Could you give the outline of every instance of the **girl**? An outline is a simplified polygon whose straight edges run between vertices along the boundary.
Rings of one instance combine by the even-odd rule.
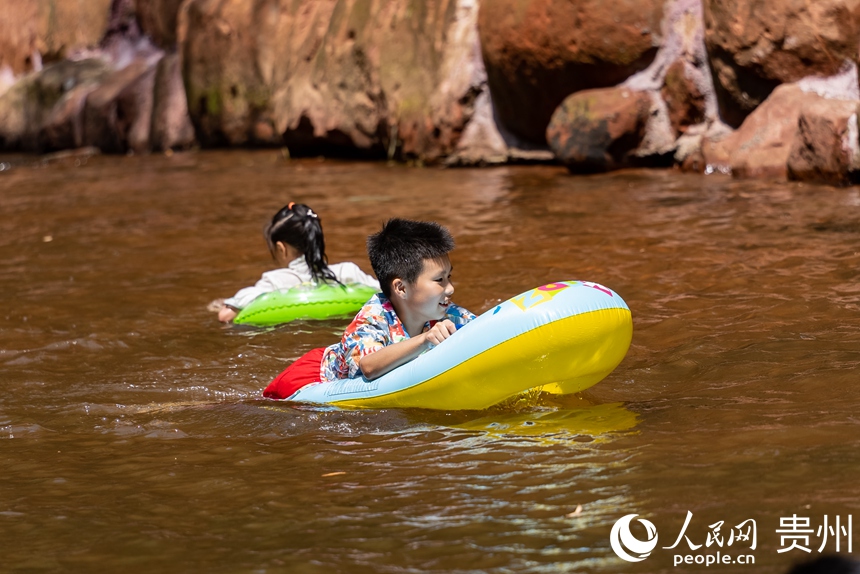
[[[244,307],[261,295],[270,292],[289,289],[305,283],[320,283],[361,284],[380,289],[378,281],[365,273],[354,263],[348,262],[328,265],[325,253],[325,244],[321,223],[317,214],[309,206],[291,202],[275,214],[264,232],[269,250],[275,260],[282,268],[263,273],[262,277],[254,286],[244,288],[218,306],[218,319],[223,322],[231,322]]]

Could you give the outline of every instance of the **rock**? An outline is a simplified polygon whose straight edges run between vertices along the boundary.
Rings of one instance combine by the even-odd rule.
[[[150,134],[150,146],[152,150],[187,149],[195,143],[194,129],[189,118],[184,86],[182,80],[179,58],[178,54],[170,54],[161,59],[157,66],[154,83],[152,119]]]
[[[721,142],[729,151],[729,162],[732,175],[737,178],[761,178],[787,180],[787,162],[797,130],[797,125],[801,109],[804,105],[814,102],[820,96],[803,92],[797,85],[787,84],[777,88],[763,103],[750,114],[738,130]]]
[[[75,164],[79,165],[84,164],[91,158],[101,154],[100,149],[93,147],[79,147],[81,148],[70,149],[44,154],[40,156],[39,161],[43,164],[60,164],[65,163],[70,165]]]
[[[845,100],[825,98],[809,89],[807,82],[780,85],[744,122],[739,129],[724,138],[713,141],[702,148],[710,165],[719,166],[724,164],[727,155],[732,176],[740,178],[798,179],[843,184],[852,180],[860,164],[860,143],[858,139],[857,116],[860,100],[852,99]]]
[[[860,112],[860,101],[827,99],[816,96],[800,110],[796,136],[792,142],[787,162],[788,179],[819,182],[837,185],[846,185],[857,182],[860,169],[860,141],[858,141],[858,112]]]
[[[695,138],[689,143],[699,142],[700,150],[695,150],[689,145],[686,150],[686,158],[678,158],[682,169],[690,169],[694,171],[701,171],[706,174],[720,173],[726,175],[731,175],[731,154],[728,145],[729,137],[736,131],[721,121],[717,120],[703,127],[700,139],[695,137],[700,130],[689,131],[681,139],[686,139],[688,135]]]
[[[112,5],[100,49],[76,54],[74,59],[66,59],[22,78],[0,98],[0,144],[4,149],[41,152],[74,148],[89,145],[108,152],[147,151],[150,147],[155,66],[162,56],[137,29],[132,0],[115,0]],[[183,108],[182,94],[168,98],[171,106]],[[179,137],[182,146],[189,140],[186,121],[186,132]],[[76,59],[88,53],[96,53],[98,57]],[[178,79],[174,78],[171,88],[175,90]]]
[[[704,135],[695,130],[703,125],[701,124],[695,126],[680,136],[677,141],[674,156],[675,163],[683,172],[689,172],[704,173],[706,166],[702,149]]]
[[[545,144],[546,128],[554,111],[568,95],[581,90],[614,86],[650,64],[660,43],[660,24],[663,12],[663,0],[617,0],[610,2],[595,0],[482,0],[479,18],[479,34],[492,98],[501,125],[516,136],[534,144]]]
[[[509,160],[508,147],[495,122],[493,115],[492,103],[488,92],[484,91],[479,97],[476,103],[476,110],[467,126],[452,155],[447,158],[445,164],[451,166],[466,166],[504,164]]]
[[[84,143],[99,148],[103,153],[123,153],[129,150],[139,152],[146,151],[149,147],[149,137],[152,118],[153,90],[157,60],[140,58],[122,69],[114,72],[104,79],[100,86],[88,95],[84,111]]]
[[[179,43],[190,114],[202,145],[286,145],[293,155],[323,154],[407,158],[435,161],[451,153],[473,112],[484,83],[476,30],[477,1],[464,0],[427,3],[402,0],[378,4],[366,3],[271,0],[264,11],[243,0],[215,2],[192,0],[184,5],[179,18]]]
[[[113,0],[105,34],[100,44],[100,51],[103,56],[109,59],[115,69],[122,69],[128,66],[135,60],[160,57],[164,53],[153,45],[149,37],[144,34],[140,27],[137,16],[135,0]]]
[[[86,15],[89,6],[100,5],[103,10],[97,35],[101,38],[97,49],[78,49],[59,62],[20,79],[0,100],[0,139],[4,148],[40,152],[94,145],[107,152],[148,151],[152,119],[153,87],[155,65],[163,55],[141,32],[137,24],[134,0],[114,0],[106,3],[91,2],[79,12]],[[68,3],[44,3],[37,1],[28,5],[33,14],[38,15],[42,9],[53,15],[68,15],[68,21],[51,23],[65,30],[74,30],[75,19],[67,13]]]
[[[633,91],[626,88],[609,88],[582,91],[568,97],[552,116],[546,137],[556,157],[574,173],[600,172],[635,165],[634,154],[645,138],[645,127],[649,119],[652,102],[649,93]]]
[[[0,96],[0,149],[5,151],[22,150],[30,128],[27,109],[29,82],[19,81]],[[30,139],[34,146],[35,137],[31,135]]]
[[[429,121],[425,121],[426,130],[417,134],[416,138],[410,140],[404,137],[401,155],[423,158],[432,162],[449,156],[459,144],[464,131],[477,111],[479,98],[489,93],[481,54],[477,26],[479,0],[455,0],[448,21],[440,24],[440,29],[445,31],[444,40],[441,46],[438,67],[436,74],[438,84],[431,86],[429,101]]]
[[[95,58],[78,61],[65,60],[46,67],[40,72],[26,76],[0,97],[0,146],[7,150],[38,151],[62,149],[70,145],[79,147],[80,126],[79,118],[75,116],[84,97],[98,86],[111,70],[104,60]]]
[[[101,42],[102,47],[108,46],[118,40],[123,41],[129,40],[134,42],[143,35],[137,15],[135,0],[112,0],[107,24],[104,36]]]
[[[642,166],[663,167],[679,162],[691,155],[691,146],[703,138],[683,138],[683,134],[694,127],[700,135],[717,117],[717,110],[705,47],[701,5],[699,0],[674,0],[667,3],[661,27],[662,42],[653,62],[644,70],[638,72],[623,82],[620,86],[639,92],[648,92],[652,101],[649,116],[642,142],[631,154]],[[699,164],[686,162],[697,169]]]
[[[17,75],[41,70],[44,65],[62,60],[79,50],[97,45],[105,32],[111,0],[88,0],[84,2],[73,2],[53,0],[4,0],[2,16],[0,20],[0,69],[7,68]]]
[[[479,95],[475,105],[475,111],[460,138],[453,153],[446,158],[445,166],[481,166],[508,163],[552,163],[555,159],[551,151],[543,146],[534,146],[523,142],[505,130],[497,122],[489,92],[485,90]]]
[[[836,73],[847,61],[857,62],[857,47],[860,42],[860,0],[781,0],[769,2],[758,0],[703,0],[706,30],[706,43],[715,80],[721,116],[730,126],[737,127],[780,84],[796,81],[810,75],[829,76]]]
[[[183,0],[135,0],[135,7],[137,18],[143,33],[150,37],[155,45],[167,51],[175,50],[177,41],[177,31],[178,13]]]
[[[39,127],[37,149],[41,152],[51,152],[82,147],[84,141],[82,117],[87,96],[98,87],[95,83],[77,85],[64,94],[56,104],[47,111],[47,116]]]
[[[692,79],[696,72],[691,63],[678,59],[667,70],[661,92],[662,97],[666,104],[670,121],[672,128],[677,135],[684,134],[690,126],[702,123],[706,120],[706,105],[705,96],[697,82]]]

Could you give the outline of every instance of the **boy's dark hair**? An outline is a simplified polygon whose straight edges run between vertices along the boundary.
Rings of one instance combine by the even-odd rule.
[[[333,272],[328,266],[325,251],[325,242],[320,219],[314,211],[306,205],[291,202],[276,213],[264,231],[265,236],[271,255],[275,256],[275,243],[282,242],[290,245],[302,253],[315,282],[329,282],[340,283]]]
[[[384,295],[390,298],[392,282],[398,277],[408,284],[414,284],[423,269],[425,260],[443,257],[455,248],[454,239],[446,228],[434,222],[417,221],[395,218],[387,221],[379,232],[368,237],[367,244],[368,254],[372,268],[379,281]]]

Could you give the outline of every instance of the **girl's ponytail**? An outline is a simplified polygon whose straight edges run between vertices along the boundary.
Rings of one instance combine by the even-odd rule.
[[[334,282],[340,284],[334,273],[328,266],[325,251],[325,241],[320,220],[317,214],[309,207],[303,204],[296,204],[292,202],[277,212],[264,232],[271,253],[275,254],[275,244],[280,241],[292,246],[303,253],[314,282]]]
[[[305,244],[303,249],[305,260],[311,272],[313,278],[315,282],[326,281],[339,283],[334,273],[328,266],[325,251],[325,242],[321,224],[318,215],[306,206],[297,206],[293,209],[306,208],[302,223],[305,240]]]

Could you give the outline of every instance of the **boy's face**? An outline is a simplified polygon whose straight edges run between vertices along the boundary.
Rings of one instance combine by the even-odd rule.
[[[409,311],[410,315],[421,322],[425,322],[444,318],[454,289],[451,279],[452,266],[448,256],[437,259],[429,259],[424,261],[422,272],[413,284],[404,284],[401,302]]]

